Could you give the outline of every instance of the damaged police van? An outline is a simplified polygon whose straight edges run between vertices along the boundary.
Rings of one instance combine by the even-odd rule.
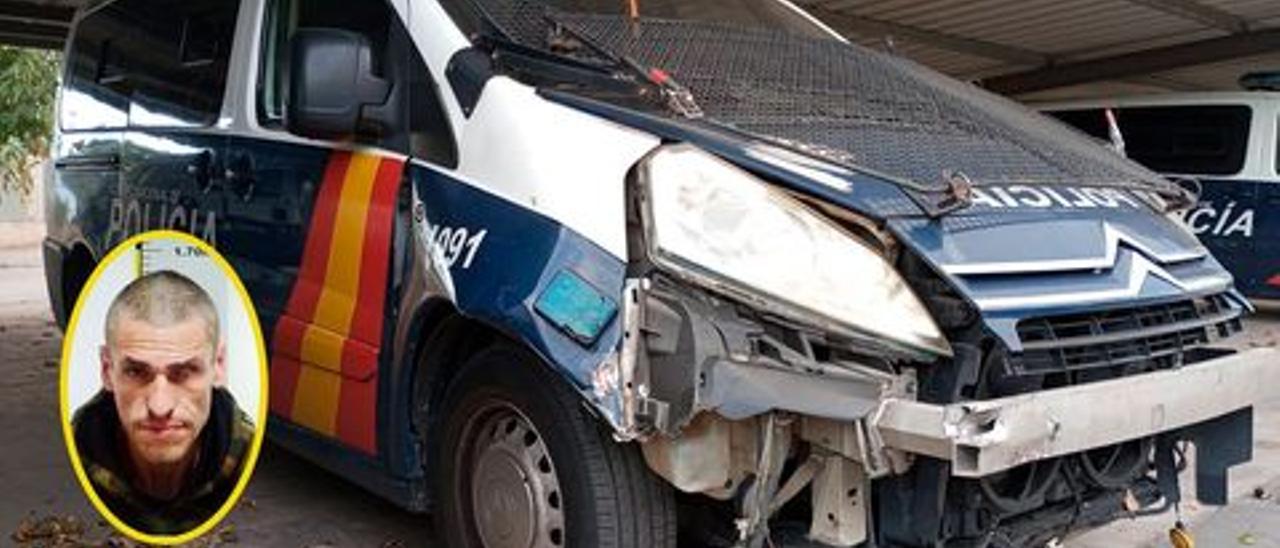
[[[1176,217],[1195,197],[1054,121],[904,60],[857,47],[784,0],[368,0],[118,0],[92,3],[77,14],[67,51],[43,251],[52,306],[63,325],[85,279],[105,251],[131,234],[158,227],[189,231],[216,246],[244,279],[269,342],[271,435],[278,443],[413,511],[429,511],[450,546],[752,546],[815,543],[834,546],[1030,546],[1125,515],[1175,506],[1188,443],[1194,445],[1197,498],[1225,504],[1228,468],[1251,458],[1252,406],[1280,382],[1276,351],[1227,349],[1249,307],[1226,272]]]

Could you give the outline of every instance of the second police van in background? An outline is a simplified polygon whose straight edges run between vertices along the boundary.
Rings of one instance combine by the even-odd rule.
[[[1042,110],[1099,139],[1110,139],[1104,110],[1111,109],[1124,144],[1125,155],[1162,174],[1187,181],[1199,193],[1199,203],[1183,212],[1183,219],[1236,279],[1237,287],[1251,299],[1280,303],[1280,104],[1280,73],[1251,73],[1241,78],[1241,84],[1250,91],[1179,93],[1100,99],[1036,105]]]
[[[185,229],[217,246],[244,279],[269,342],[272,439],[412,511],[430,511],[450,547],[761,545],[808,541],[837,546],[1025,546],[1147,506],[1175,504],[1185,441],[1196,443],[1197,495],[1208,503],[1226,502],[1226,469],[1251,457],[1252,405],[1280,380],[1275,350],[1230,351],[1218,342],[1239,332],[1248,304],[1219,264],[1170,213],[1190,204],[1182,189],[1044,117],[901,59],[853,46],[791,4],[776,0],[647,1],[585,1],[467,0],[118,0],[89,3],[76,17],[66,56],[47,213],[46,272],[54,314],[64,324],[85,279],[105,252],[131,234],[153,228]]]

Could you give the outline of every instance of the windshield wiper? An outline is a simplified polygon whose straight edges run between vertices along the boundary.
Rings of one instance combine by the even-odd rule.
[[[553,25],[553,37],[567,35],[571,40],[586,46],[595,54],[607,60],[614,66],[628,70],[640,79],[656,87],[667,108],[683,117],[693,119],[702,118],[704,114],[690,90],[678,82],[668,73],[659,67],[645,68],[629,56],[619,55],[609,51],[590,38],[575,30],[563,22],[548,14],[544,18]]]
[[[542,47],[534,47],[519,40],[476,0],[466,2],[474,13],[481,29],[472,39],[478,47],[489,52],[494,64],[534,85],[562,89],[566,86],[588,88],[596,94],[603,93],[618,99],[657,105],[686,118],[700,118],[704,115],[691,92],[660,68],[646,69],[629,57],[613,53],[556,18],[554,13],[544,7],[542,17],[547,26],[547,33]]]

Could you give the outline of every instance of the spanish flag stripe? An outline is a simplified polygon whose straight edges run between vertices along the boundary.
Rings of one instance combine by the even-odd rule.
[[[302,360],[304,367],[296,389],[306,397],[295,398],[292,416],[296,422],[328,435],[334,435],[340,400],[343,347],[351,324],[361,272],[351,264],[352,257],[361,257],[364,244],[365,224],[377,168],[382,161],[378,156],[357,153],[352,157],[344,179],[333,225],[334,233],[328,255],[323,287],[311,323],[303,337]]]
[[[341,392],[341,412],[338,416],[337,434],[342,442],[371,455],[376,454],[376,419],[377,381],[360,382],[343,378]]]
[[[346,340],[344,336],[314,324],[306,325],[300,348],[300,355],[301,361],[311,367],[315,367],[337,373],[342,372],[341,354],[342,348]]]
[[[273,348],[270,373],[270,410],[284,416],[290,416],[299,370],[299,351],[306,326],[298,320],[283,314],[277,321],[272,339]]]
[[[270,390],[269,405],[270,412],[286,417],[291,415],[296,384],[300,371],[301,364],[294,358],[290,358],[277,354],[272,354],[269,381]]]
[[[322,287],[333,234],[335,216],[344,181],[352,155],[348,152],[333,152],[328,164],[317,196],[304,246],[304,250],[297,280],[286,308],[286,314],[307,323],[311,320]]]
[[[360,382],[369,371],[376,371],[384,314],[391,233],[397,195],[403,168],[403,162],[388,159],[383,161],[377,172],[373,194],[366,221],[365,243],[362,250],[360,283],[355,315],[343,354],[344,381],[342,390],[338,423],[338,435],[341,440],[370,454],[376,453],[376,382]]]
[[[271,398],[270,407],[272,411],[284,416],[291,416],[301,367],[300,362],[303,336],[314,312],[323,282],[327,258],[333,235],[333,221],[351,156],[349,152],[335,152],[331,154],[318,190],[307,233],[300,267],[284,311],[278,319],[272,336]]]
[[[304,363],[300,368],[292,411],[290,417],[293,421],[300,425],[329,436],[334,436],[337,410],[337,404],[339,400],[342,380],[340,374],[316,367]]]
[[[334,152],[331,157],[312,214],[299,272],[285,310],[275,325],[272,347],[272,411],[319,433],[338,437],[343,442],[368,453],[376,454],[377,371],[384,317],[391,234],[404,161],[365,153]]]
[[[361,274],[358,263],[352,263],[361,257],[365,238],[365,225],[376,174],[381,158],[367,154],[356,154],[352,159],[344,181],[334,224],[334,237],[330,246],[323,288],[311,323],[343,335],[348,334]]]
[[[356,318],[351,327],[352,338],[377,347],[380,343],[384,316],[385,296],[389,263],[391,233],[397,195],[403,167],[402,161],[385,160],[379,169],[372,202],[369,209],[366,222],[366,238],[361,261],[362,269]]]

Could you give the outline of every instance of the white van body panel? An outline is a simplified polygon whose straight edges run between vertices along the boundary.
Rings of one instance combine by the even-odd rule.
[[[411,37],[436,81],[457,140],[459,164],[454,174],[461,180],[548,217],[573,230],[620,258],[626,260],[625,177],[627,170],[661,141],[652,135],[603,120],[557,104],[538,96],[534,88],[500,75],[488,80],[470,116],[466,116],[445,74],[451,57],[471,45],[438,2],[416,2],[399,11],[407,22]]]
[[[413,2],[402,10],[398,5],[397,10],[406,26],[413,41],[440,89],[441,102],[447,112],[451,126],[459,129],[465,125],[465,116],[456,96],[452,91],[446,75],[448,64],[453,55],[471,45],[467,39],[438,2],[434,1]]]
[[[1105,99],[1032,104],[1033,108],[1042,111],[1060,111],[1081,109],[1219,105],[1246,106],[1252,110],[1249,141],[1245,161],[1240,172],[1232,175],[1214,175],[1213,179],[1258,181],[1280,183],[1280,140],[1277,136],[1280,131],[1280,92],[1262,91],[1244,91],[1240,92],[1218,92],[1178,93],[1110,98]],[[1187,173],[1174,175],[1196,176],[1201,174]]]
[[[546,216],[575,231],[619,258],[626,259],[625,174],[642,156],[660,143],[659,138],[551,102],[537,95],[534,89],[504,76],[495,76],[488,82],[469,120],[456,127],[460,162],[457,170],[464,180],[483,181],[484,189]]]

